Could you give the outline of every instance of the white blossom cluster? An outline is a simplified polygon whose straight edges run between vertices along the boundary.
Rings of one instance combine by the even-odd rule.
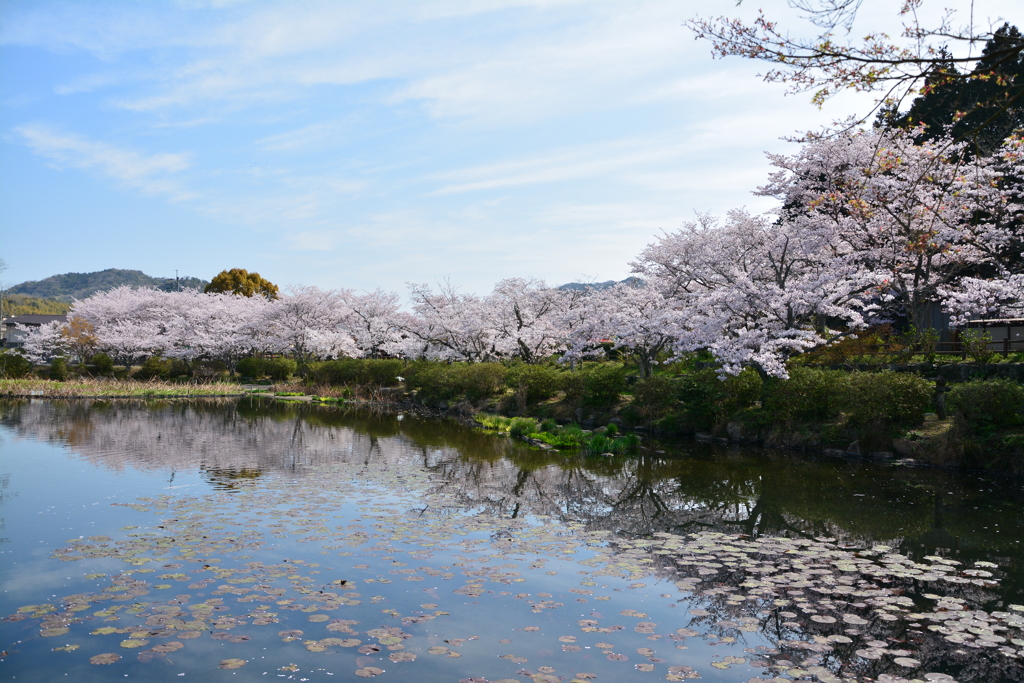
[[[488,296],[464,295],[451,285],[409,284],[409,311],[397,293],[295,287],[276,300],[194,292],[169,293],[123,287],[77,301],[70,312],[93,326],[97,348],[125,362],[155,354],[188,360],[216,359],[231,363],[250,354],[287,353],[301,359],[387,356],[476,362],[516,358],[530,363],[559,352],[567,360],[596,355],[609,343],[633,356],[645,376],[658,358],[701,349],[709,350],[731,374],[751,365],[767,375],[786,377],[786,358],[856,333],[875,321],[898,316],[923,329],[929,306],[940,302],[958,326],[973,317],[1019,315],[1024,301],[1024,142],[1014,135],[991,157],[972,157],[963,145],[947,139],[918,143],[914,132],[871,130],[808,140],[794,157],[770,156],[776,170],[758,193],[779,199],[781,209],[761,216],[736,209],[720,219],[705,215],[649,244],[631,265],[637,277],[610,288],[558,289],[534,279],[513,278],[500,281]],[[33,359],[62,354],[68,336],[58,324],[33,331],[25,347]]]

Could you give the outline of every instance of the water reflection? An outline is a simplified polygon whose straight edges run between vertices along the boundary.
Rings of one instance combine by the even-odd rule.
[[[585,528],[636,537],[665,532],[681,534],[704,530],[763,535],[836,538],[845,545],[861,547],[884,541],[915,557],[946,550],[965,560],[991,560],[1007,568],[1006,596],[1019,602],[1024,585],[1021,541],[1024,537],[1024,495],[1021,482],[1000,481],[993,477],[811,458],[776,451],[695,444],[648,443],[635,458],[585,458],[538,450],[453,423],[383,413],[253,399],[236,401],[178,402],[83,401],[65,402],[4,402],[1,423],[22,436],[67,445],[88,461],[103,468],[178,471],[197,468],[215,489],[231,491],[263,477],[300,477],[322,465],[374,463],[376,467],[398,472],[420,470],[430,475],[430,490],[466,509],[477,509],[499,517],[547,516]]]
[[[640,653],[642,663],[616,670],[616,681],[660,669],[668,680],[685,680],[700,660],[705,679],[734,666],[733,681],[762,669],[793,677],[812,675],[827,683],[844,676],[877,678],[897,672],[946,670],[975,678],[1017,680],[1014,650],[1001,635],[1024,623],[1000,608],[1019,599],[1021,502],[1020,486],[926,470],[903,470],[742,449],[648,443],[636,458],[585,458],[540,451],[448,422],[248,399],[238,402],[0,402],[0,426],[15,437],[67,446],[81,460],[105,472],[147,471],[176,489],[183,477],[208,488],[180,496],[161,493],[117,503],[121,518],[86,537],[46,536],[56,555],[45,562],[83,568],[71,595],[19,606],[4,628],[20,629],[37,655],[65,634],[128,635],[114,652],[98,652],[88,659],[101,668],[153,640],[153,648],[137,654],[139,664],[188,655],[203,667],[201,634],[247,655],[281,648],[277,635],[314,653],[359,645],[358,676],[421,657],[422,677],[410,669],[402,680],[450,680],[450,669],[431,670],[426,655],[454,658],[481,633],[494,639],[461,669],[491,673],[495,656],[524,663],[529,634],[546,630],[529,658],[553,664],[515,672],[538,681],[557,680],[556,666],[589,669],[592,646],[604,667]],[[1011,574],[1000,588],[978,559],[996,562]],[[516,625],[516,652],[504,647],[505,617]],[[378,645],[334,637],[337,633],[378,638]],[[911,554],[912,559],[875,544],[885,541]],[[101,617],[118,625],[80,624]],[[52,679],[64,669],[52,659]]]

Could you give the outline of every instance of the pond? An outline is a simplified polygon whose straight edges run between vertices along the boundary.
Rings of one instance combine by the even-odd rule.
[[[583,457],[543,451],[446,420],[249,398],[217,401],[0,401],[0,616],[0,677],[17,681],[230,680],[481,682],[637,681],[900,680],[1024,681],[1024,482],[1003,477],[814,458],[793,453],[646,439],[637,457]]]

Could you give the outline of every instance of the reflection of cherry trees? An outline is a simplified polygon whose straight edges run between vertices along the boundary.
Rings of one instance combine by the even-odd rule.
[[[1006,613],[991,579],[1000,576],[994,565],[963,563],[942,554],[913,558],[876,543],[869,529],[887,529],[863,504],[860,518],[852,517],[853,490],[870,492],[887,516],[887,488],[843,488],[862,468],[796,462],[786,457],[758,462],[731,451],[709,459],[698,453],[675,457],[649,453],[630,459],[570,459],[470,430],[453,423],[272,403],[234,402],[5,402],[0,423],[18,436],[64,444],[97,466],[171,471],[200,469],[215,488],[223,491],[273,485],[273,477],[317,476],[318,486],[334,472],[424,499],[424,515],[506,520],[486,525],[496,547],[512,550],[520,543],[531,517],[546,516],[567,534],[553,554],[589,548],[606,558],[594,566],[593,576],[673,582],[684,591],[677,608],[681,621],[676,636],[742,641],[751,633],[770,639],[772,647],[749,647],[751,657],[769,673],[796,676],[795,668],[826,682],[838,676],[878,677],[947,670],[966,680],[1020,680],[1007,639],[1018,637],[1024,618]],[[303,518],[317,518],[313,508],[302,512]],[[926,523],[935,510],[929,508],[919,521]],[[908,492],[894,500],[906,505]],[[898,544],[906,533],[889,536]],[[825,539],[820,530],[836,531]]]

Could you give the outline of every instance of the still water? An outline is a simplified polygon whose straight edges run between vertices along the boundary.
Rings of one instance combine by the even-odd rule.
[[[786,453],[646,439],[640,456],[627,458],[574,457],[538,450],[449,422],[329,407],[248,399],[216,402],[0,401],[0,679],[21,681],[226,680],[481,682],[637,681],[900,680],[1024,681],[1024,486],[1020,480],[803,457]]]

